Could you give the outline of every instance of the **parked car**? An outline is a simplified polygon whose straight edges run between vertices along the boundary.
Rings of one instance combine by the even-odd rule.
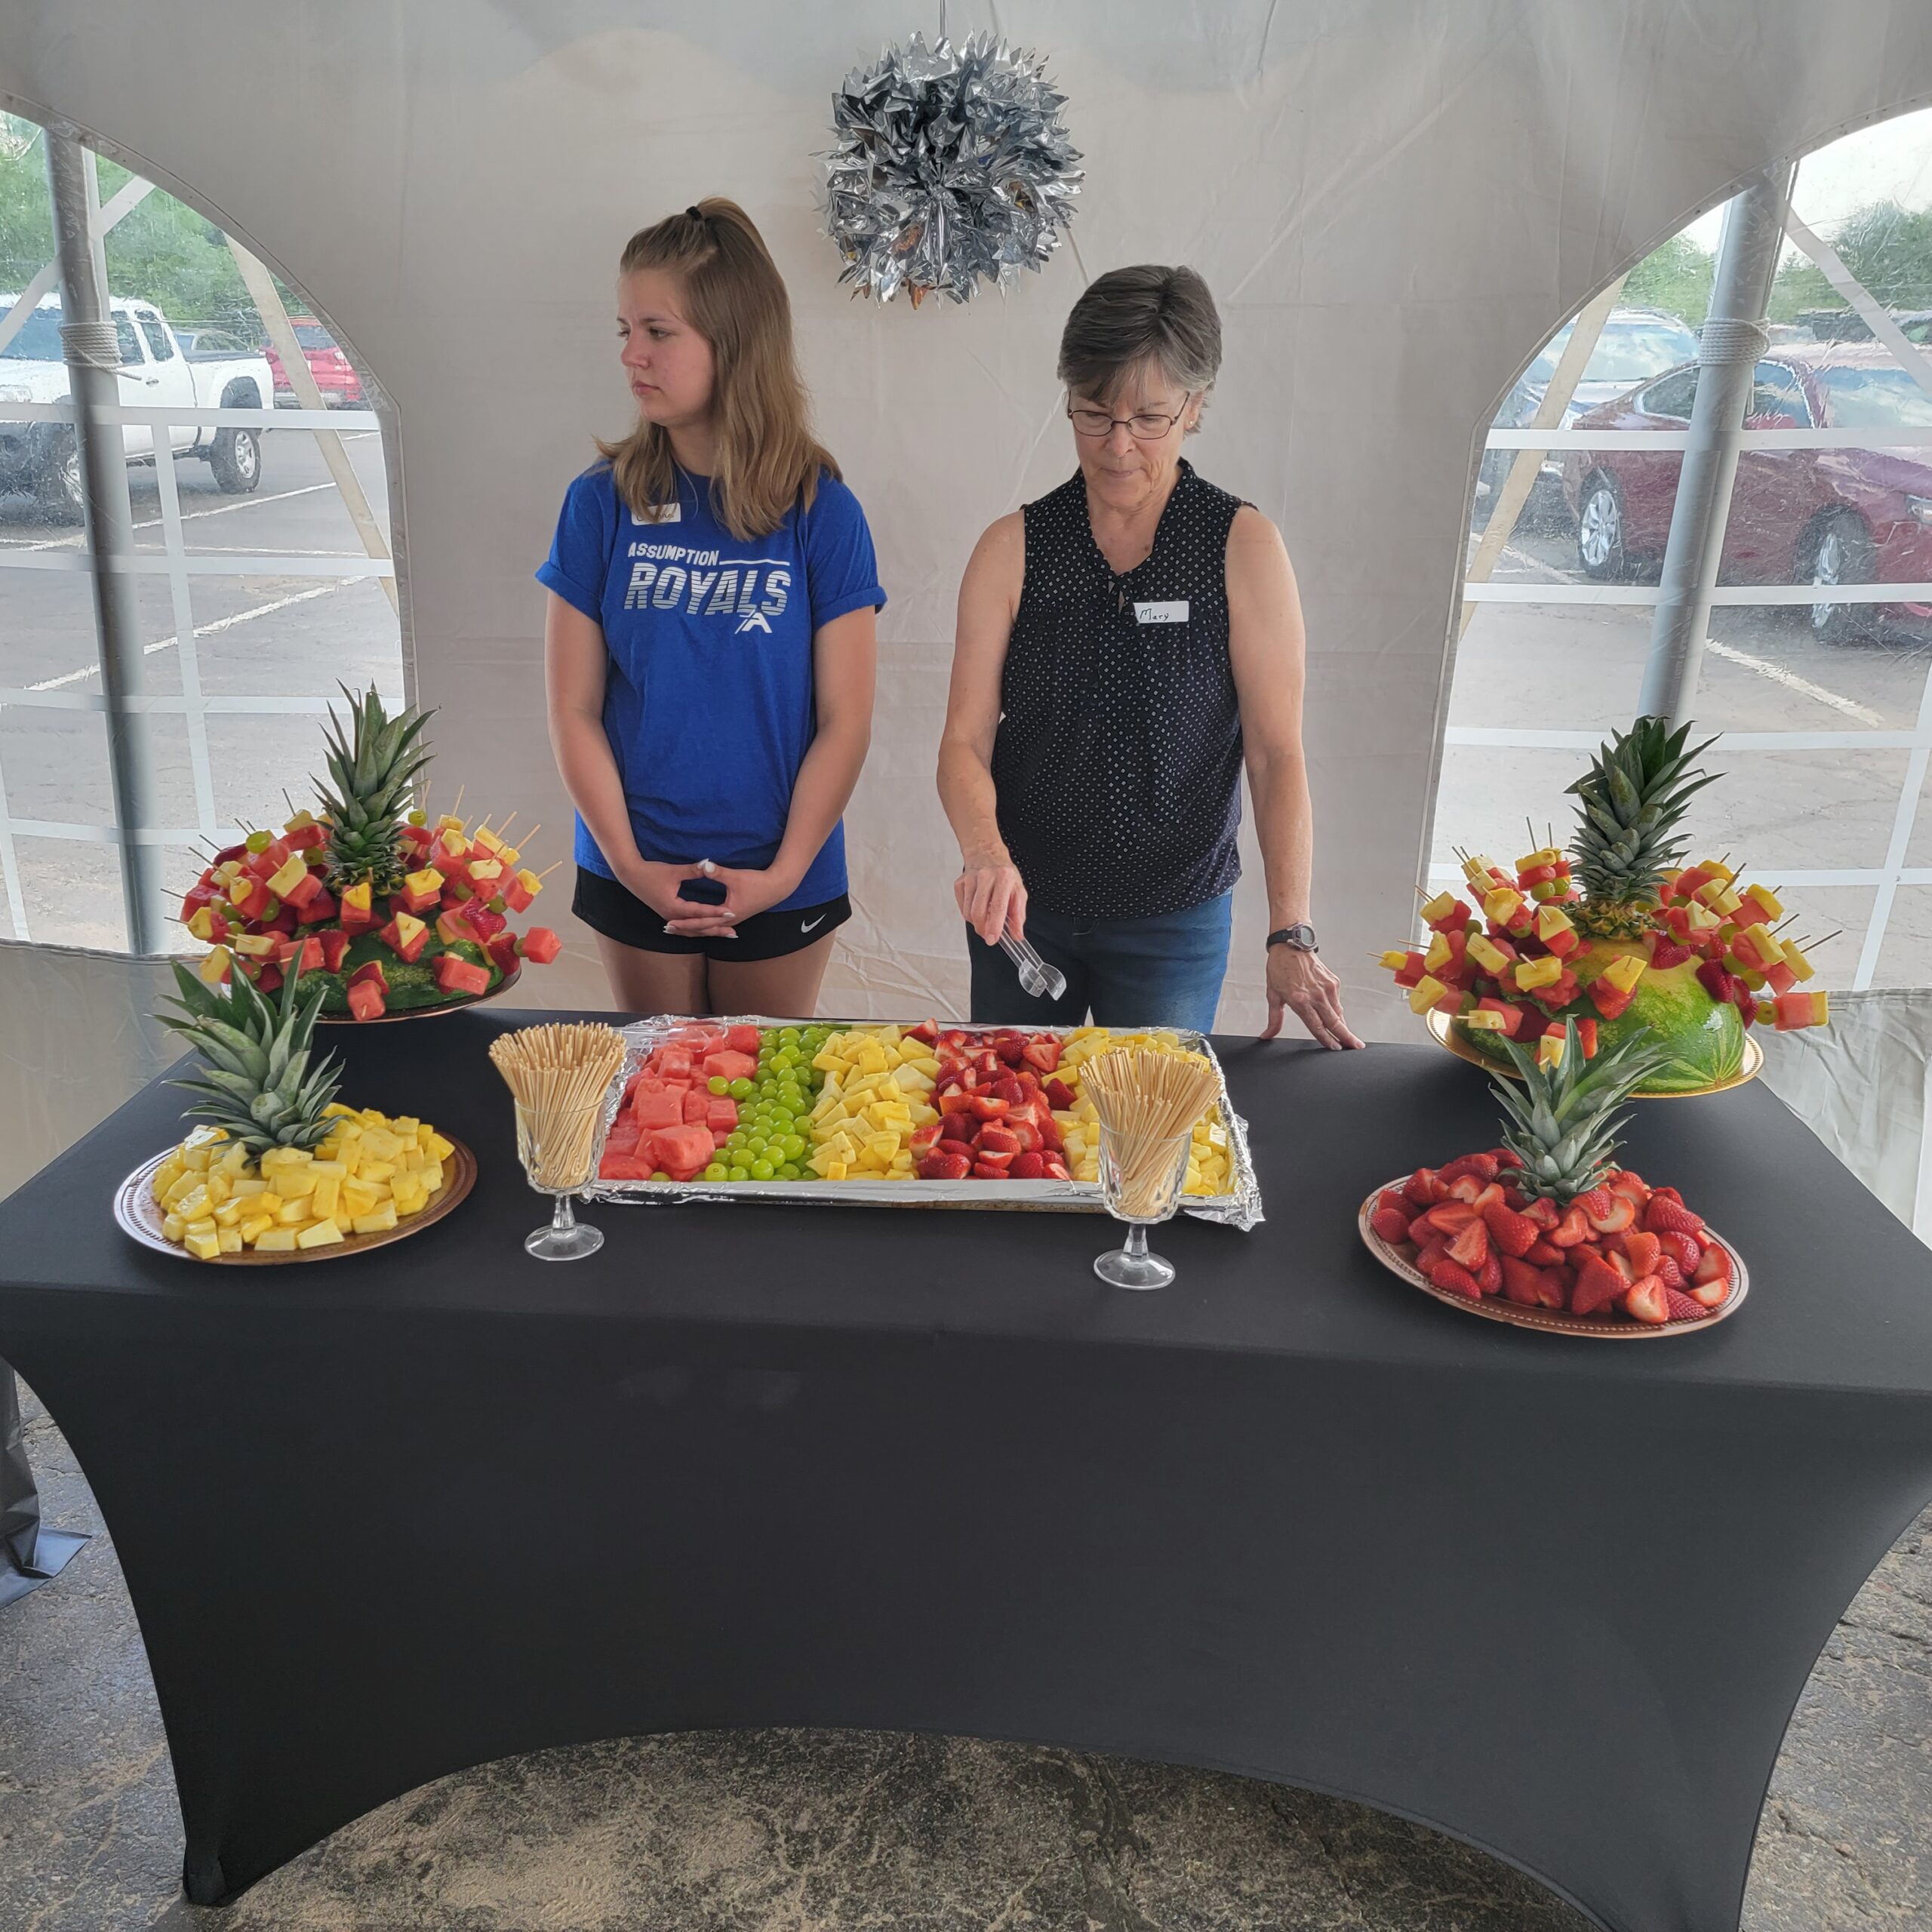
[[[254,355],[261,352],[258,346],[223,326],[205,324],[189,325],[175,324],[176,338],[190,361],[204,361]]]
[[[1721,561],[1728,581],[1819,584],[1932,581],[1932,461],[1917,451],[1883,448],[1765,449],[1746,442],[1740,451]],[[1781,346],[1757,364],[1746,426],[1755,428],[1932,429],[1932,398],[1880,344],[1835,342]],[[1682,460],[1678,451],[1571,450],[1564,455],[1564,492],[1577,520],[1579,562],[1592,578],[1614,581],[1663,557]],[[1700,371],[1692,363],[1586,414],[1579,429],[1684,431],[1688,425]],[[1922,623],[1932,617],[1932,605],[1914,603],[1880,606],[1820,602],[1809,607],[1812,630],[1823,641],[1843,641],[1888,620]]]
[[[1697,355],[1697,337],[1681,319],[1658,309],[1634,306],[1612,309],[1566,411],[1561,426],[1567,428],[1583,414],[1627,392],[1632,385]],[[1566,323],[1524,371],[1497,412],[1492,426],[1499,429],[1527,427],[1539,408],[1569,340],[1574,323]],[[1562,512],[1561,463],[1555,451],[1545,456],[1525,513],[1534,519],[1551,520]],[[1486,451],[1478,473],[1477,521],[1482,524],[1518,452],[1509,450]]]
[[[263,408],[272,395],[268,365],[259,354],[189,355],[158,309],[149,303],[116,298],[109,304],[120,353],[118,389],[124,405]],[[75,428],[69,423],[0,421],[0,490],[35,493],[54,514],[75,521],[82,514],[82,489]],[[0,350],[0,402],[60,402],[69,399],[69,381],[60,331],[63,313],[59,297],[42,300],[19,331]],[[182,423],[171,430],[174,453],[197,455],[208,461],[218,488],[230,494],[245,494],[257,488],[261,473],[260,432],[252,428],[213,429]],[[124,425],[123,446],[130,463],[154,460],[154,432],[145,426]],[[0,321],[11,314],[17,298],[0,294]]]
[[[291,317],[297,340],[327,408],[358,407],[364,402],[364,392],[358,372],[327,328],[312,316]],[[272,344],[263,349],[273,375],[277,407],[296,406],[297,400],[279,356]]]

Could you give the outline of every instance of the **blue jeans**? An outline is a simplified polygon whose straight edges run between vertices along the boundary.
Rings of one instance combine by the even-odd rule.
[[[1161,1026],[1211,1030],[1226,968],[1232,919],[1232,892],[1180,912],[1138,918],[1078,919],[1038,909],[1029,910],[1026,936],[1041,955],[1066,977],[1066,992],[1059,1001],[1032,997],[1022,989],[1012,961],[968,930],[971,976],[971,1016],[974,1022],[1011,1026],[1077,1026],[1086,1021],[1124,1029]]]

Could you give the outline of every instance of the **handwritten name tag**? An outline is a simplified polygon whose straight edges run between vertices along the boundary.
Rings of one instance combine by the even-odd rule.
[[[632,520],[634,525],[678,523],[681,521],[681,503],[650,506],[645,515],[640,516],[633,510]]]
[[[1165,601],[1137,601],[1134,607],[1137,621],[1143,624],[1165,624],[1183,623],[1189,620],[1189,603],[1185,599]]]

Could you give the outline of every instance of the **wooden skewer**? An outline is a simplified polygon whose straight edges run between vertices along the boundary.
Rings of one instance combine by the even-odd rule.
[[[537,875],[540,880],[547,878],[549,874],[559,868],[565,862],[561,859],[553,863]]]

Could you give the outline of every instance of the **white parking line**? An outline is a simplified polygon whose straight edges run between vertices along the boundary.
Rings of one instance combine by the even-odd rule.
[[[332,481],[263,496],[251,496],[208,509],[182,512],[183,522],[289,499],[334,488]],[[64,536],[24,544],[9,545],[10,548],[37,551],[78,546],[84,540],[84,532],[75,532]],[[133,523],[132,529],[142,530],[159,527],[162,520],[158,518]]]
[[[198,638],[220,632],[235,626],[322,596],[365,579],[344,579],[280,598],[194,628],[194,635]],[[98,675],[99,666],[91,666],[29,685],[27,689],[38,692],[59,689]],[[179,638],[171,635],[144,646],[143,654],[151,655],[177,645]]]
[[[1737,664],[1872,728],[1883,728],[1886,721],[1880,713],[1769,661],[1753,656],[1715,639],[1706,638],[1706,651],[1727,661]]]

